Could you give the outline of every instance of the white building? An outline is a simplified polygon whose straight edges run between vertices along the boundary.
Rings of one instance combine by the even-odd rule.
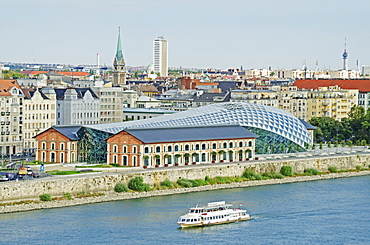
[[[155,73],[159,73],[161,77],[167,77],[168,75],[168,45],[166,40],[162,37],[159,37],[154,41],[153,46],[153,61],[154,71]]]
[[[56,124],[56,95],[54,89],[47,87],[42,89],[22,89],[25,96],[24,101],[24,112],[23,123],[24,127],[23,134],[24,151],[28,152],[33,153],[35,148],[37,148],[35,140],[33,137],[38,134]]]
[[[66,89],[54,89],[57,96],[57,124],[60,125],[83,124],[96,124],[100,122],[100,99],[91,88],[70,88]]]

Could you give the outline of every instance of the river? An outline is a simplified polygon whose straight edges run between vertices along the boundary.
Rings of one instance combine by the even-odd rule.
[[[356,177],[285,184],[221,190],[136,199],[78,206],[7,214],[1,214],[0,244],[18,244],[22,243],[33,244],[370,244],[370,176]],[[176,222],[179,216],[185,213],[190,206],[223,200],[236,205],[242,203],[251,215],[252,219],[248,221],[208,227],[180,229]]]

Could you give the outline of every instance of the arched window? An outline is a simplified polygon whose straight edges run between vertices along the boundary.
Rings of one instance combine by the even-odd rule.
[[[190,149],[188,144],[186,144],[184,148],[185,151],[189,151],[189,149]]]
[[[76,144],[72,143],[71,146],[72,149],[70,150],[74,151],[75,149],[75,145]]]
[[[123,156],[122,158],[122,162],[123,166],[127,166],[128,160],[127,161],[127,156]]]
[[[42,152],[42,161],[45,162],[46,160],[46,152]]]
[[[217,148],[217,144],[215,143],[212,144],[212,149],[216,149]]]
[[[118,152],[117,149],[117,145],[114,145],[113,148],[113,152]],[[115,161],[114,163],[116,163]]]
[[[229,148],[233,148],[233,142],[230,142],[229,144]]]
[[[248,144],[249,147],[253,146],[252,145],[252,141],[249,141]]]
[[[113,158],[113,163],[117,164],[117,155],[114,155]]]
[[[227,143],[225,141],[223,144],[223,148],[227,148]]]
[[[195,150],[199,150],[200,149],[200,145],[198,144],[196,144]]]
[[[204,142],[202,145],[202,150],[205,150],[206,148],[206,144]]]
[[[174,150],[175,152],[179,151],[179,146],[177,145],[174,146]]]
[[[60,149],[63,150],[64,150],[64,143],[60,143]]]
[[[137,147],[135,146],[133,146],[133,153],[137,153]]]
[[[144,149],[144,153],[149,153],[149,147],[145,147]]]
[[[168,152],[172,152],[172,146],[168,146]]]
[[[56,157],[54,152],[53,151],[50,155],[50,162],[56,162]]]
[[[243,142],[241,140],[239,143],[239,147],[243,147]]]
[[[201,161],[204,162],[206,161],[206,153],[202,153],[201,157]]]
[[[156,152],[159,153],[161,150],[160,146],[157,146],[156,148]]]
[[[127,153],[127,147],[125,145],[123,148],[123,153]]]
[[[137,159],[136,156],[133,156],[133,160],[132,163],[133,161],[133,166],[136,166],[137,165],[136,160]]]
[[[46,143],[44,141],[42,144],[42,149],[46,149]]]
[[[60,153],[60,162],[63,163],[65,162],[64,157],[64,153],[62,153],[64,152]]]
[[[51,149],[54,150],[55,150],[55,143],[51,143]]]

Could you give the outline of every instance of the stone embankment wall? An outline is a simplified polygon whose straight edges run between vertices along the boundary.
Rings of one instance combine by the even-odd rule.
[[[191,179],[203,179],[207,176],[211,177],[224,176],[241,176],[246,168],[253,169],[256,173],[271,172],[279,172],[282,166],[287,165],[292,166],[294,172],[301,173],[308,168],[314,168],[320,171],[326,171],[329,166],[335,166],[338,170],[343,169],[355,169],[357,165],[367,168],[370,162],[370,154],[358,154],[360,155],[339,156],[316,158],[302,158],[281,160],[259,161],[222,164],[202,165],[155,169],[147,169],[125,172],[90,174],[82,176],[62,176],[50,177],[37,180],[13,182],[0,184],[0,202],[13,200],[39,198],[37,196],[47,193],[53,196],[60,196],[66,193],[76,194],[83,191],[88,193],[91,192],[108,192],[113,190],[115,185],[120,182],[124,182],[128,183],[130,179],[139,176],[143,177],[144,182],[152,185],[160,183],[166,179],[175,182],[180,178]]]

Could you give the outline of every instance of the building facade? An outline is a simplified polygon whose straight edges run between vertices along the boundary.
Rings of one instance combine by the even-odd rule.
[[[154,71],[155,73],[159,73],[161,77],[167,77],[168,75],[168,46],[167,39],[166,41],[163,37],[159,37],[153,41],[153,65]]]
[[[30,153],[34,153],[34,150],[37,148],[36,143],[34,136],[56,124],[56,95],[54,89],[46,87],[42,89],[22,89],[25,96],[24,101],[24,115],[23,119],[24,129],[23,135],[24,133],[24,151]]]

